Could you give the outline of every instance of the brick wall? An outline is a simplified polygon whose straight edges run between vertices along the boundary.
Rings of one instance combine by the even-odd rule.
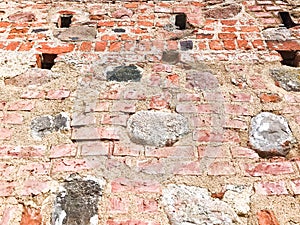
[[[300,91],[299,74],[300,26],[299,3],[291,1],[260,0],[242,1],[211,0],[207,1],[122,1],[44,1],[6,1],[0,3],[0,219],[0,225],[78,224],[131,225],[201,224],[249,224],[254,225],[299,224],[300,166],[298,141],[300,137]],[[284,117],[294,138],[275,149],[263,150],[257,149],[250,140],[253,118],[262,112],[269,112]],[[296,25],[288,28],[283,26],[278,12],[289,12]]]

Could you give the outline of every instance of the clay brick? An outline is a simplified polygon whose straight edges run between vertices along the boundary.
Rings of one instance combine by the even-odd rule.
[[[5,197],[12,196],[16,188],[17,184],[15,182],[5,181],[1,181],[0,184],[0,197]]]
[[[296,195],[300,195],[300,179],[294,179],[290,181],[290,183],[292,190],[295,196]]]
[[[20,97],[24,99],[40,99],[45,97],[45,92],[43,91],[39,91],[29,90],[27,91],[26,91],[23,93],[22,94]]]
[[[79,50],[85,52],[90,52],[92,49],[92,42],[82,42],[80,46]]]
[[[183,104],[182,102],[180,105],[179,103],[176,107],[176,111],[179,113],[197,113],[198,111],[198,107],[196,105],[192,104],[185,103]]]
[[[101,42],[96,42],[95,47],[95,51],[105,51],[107,44],[107,42],[105,41],[99,41]]]
[[[161,186],[159,182],[150,180],[132,180],[125,178],[115,178],[111,183],[111,191],[114,192],[125,192],[125,191],[141,193],[160,193],[161,191]]]
[[[67,172],[71,172],[72,173],[90,169],[90,167],[88,161],[84,159],[57,159],[59,160],[54,160],[52,161],[52,165],[51,174]]]
[[[150,105],[149,105],[151,109],[155,109],[157,110],[162,109],[169,108],[169,103],[168,99],[165,99],[164,96],[154,96],[152,97],[151,98]]]
[[[237,142],[237,144],[240,140],[238,133],[234,131],[230,130],[226,130],[226,132],[222,131],[216,132],[208,130],[195,130],[193,133],[193,140],[200,142]]]
[[[23,116],[21,114],[15,113],[6,113],[6,115],[5,113],[1,119],[1,113],[0,116],[0,122],[1,122],[5,124],[23,124]]]
[[[19,47],[20,43],[21,42],[9,42],[9,44],[3,49],[6,50],[10,51],[14,51]]]
[[[21,220],[20,225],[38,225],[42,224],[42,216],[39,209],[37,209],[30,207],[24,207],[22,215],[22,219]]]
[[[109,212],[112,213],[119,213],[124,214],[128,213],[129,207],[129,199],[118,197],[113,197],[109,199]]]
[[[192,101],[199,101],[200,99],[200,98],[199,94],[195,94],[183,93],[178,93],[177,95],[177,99],[179,102]]]
[[[236,39],[237,38],[236,34],[232,33],[219,33],[218,36],[220,39]]]
[[[258,212],[257,213],[258,225],[280,225],[273,211],[271,210],[262,210]]]
[[[225,49],[228,50],[235,50],[236,48],[236,44],[234,40],[223,40],[223,44]]]
[[[268,49],[273,50],[278,50],[293,51],[300,50],[300,41],[296,40],[289,40],[285,41],[267,41],[267,45]]]
[[[109,51],[114,51],[112,52],[119,51],[120,51],[122,47],[122,43],[120,42],[110,42]]]
[[[259,158],[259,155],[253,150],[248,148],[242,147],[231,147],[231,151],[233,158]]]
[[[241,32],[251,32],[249,33],[255,32],[259,32],[260,31],[258,27],[254,26],[241,26],[240,29],[241,27]]]
[[[253,40],[252,43],[253,47],[259,50],[264,50],[265,48],[265,44],[263,40]]]
[[[11,158],[9,157],[18,158],[37,158],[45,156],[46,148],[45,146],[37,146],[31,145],[33,146],[4,146],[1,148],[0,149],[0,157],[5,158]]]
[[[111,140],[119,140],[120,138],[120,130],[118,128],[112,127],[101,127],[97,129],[99,136],[100,139]]]
[[[206,168],[206,164],[201,164],[201,162],[199,161],[189,161],[187,162],[178,162],[174,167],[173,173],[177,175],[199,175],[203,174],[204,169]]]
[[[287,195],[288,193],[287,188],[286,190],[285,182],[283,181],[271,182],[268,181],[264,182],[259,182],[255,183],[254,188],[255,188],[255,192],[260,195]]]
[[[251,48],[250,42],[249,42],[246,40],[237,40],[238,47],[241,49],[246,50],[250,50]]]
[[[145,152],[145,156],[147,157],[166,158],[172,158],[191,159],[196,157],[195,152],[195,150],[193,146],[172,146],[170,147],[156,148],[146,147]]]
[[[243,92],[239,92],[241,93],[234,93],[230,95],[232,101],[237,102],[252,102],[253,100],[253,96],[250,94]]]
[[[262,93],[259,97],[262,103],[268,103],[272,102],[273,103],[280,102],[281,100],[280,96],[277,94]]]
[[[123,221],[117,220],[113,220],[111,219],[107,221],[107,225],[161,225],[160,223],[154,222],[145,221],[137,220],[121,220]]]
[[[110,102],[99,102],[96,104],[96,108],[93,110],[96,112],[103,112],[107,111],[105,112],[109,111],[112,105],[112,103]]]
[[[0,128],[0,140],[10,140],[12,136],[13,132],[13,131],[7,128]]]
[[[50,153],[49,157],[52,158],[66,157],[75,156],[76,154],[77,149],[77,145],[75,144],[63,144],[61,145],[51,146]]]
[[[60,45],[56,45],[49,43],[40,43],[38,47],[36,49],[37,51],[48,54],[58,54],[67,53],[73,51],[75,47],[75,45],[70,43],[68,44]]]
[[[221,20],[221,23],[224,25],[228,26],[232,26],[236,25],[237,21],[238,20],[234,20],[228,19],[230,20]]]
[[[128,118],[129,118],[129,115],[119,114],[104,114],[101,118],[101,124],[108,125],[118,125],[126,127]]]
[[[79,153],[83,156],[107,156],[110,154],[111,154],[113,147],[113,143],[111,142],[95,141],[93,142],[85,142],[82,144],[81,145],[81,153]]]
[[[251,176],[257,177],[255,176],[264,176],[269,174],[271,175],[275,175],[290,174],[294,173],[293,167],[291,163],[289,162],[260,162],[262,163],[250,164],[244,164],[244,168],[245,172]]]
[[[157,212],[158,210],[158,204],[156,200],[154,199],[150,199],[136,198],[138,199],[134,199],[137,205],[138,209],[139,212],[143,212],[150,213]]]
[[[13,102],[9,104],[8,110],[11,111],[31,111],[35,106],[35,102],[30,100],[21,100],[19,101]]]
[[[214,162],[209,165],[208,170],[208,175],[218,176],[227,175],[234,175],[236,173],[235,169],[232,164],[232,163],[225,161],[221,161],[219,162]]]
[[[25,165],[21,165],[18,171],[17,176],[21,177],[25,177],[38,175],[50,175],[51,163],[49,162],[34,162],[30,163],[26,163]]]
[[[129,144],[116,142],[114,144],[113,151],[113,155],[118,156],[138,156],[144,151],[144,147],[141,145],[137,145],[133,143],[127,143]]]
[[[50,189],[50,183],[51,182],[42,180],[38,180],[31,178],[29,179],[28,179],[23,182],[22,189],[20,190],[18,190],[18,194],[22,195],[23,196],[39,195],[39,194],[48,192]]]
[[[112,110],[113,112],[117,112],[134,113],[136,110],[136,108],[134,103],[120,102],[114,102],[112,106]]]
[[[53,100],[61,100],[69,97],[70,95],[70,91],[64,90],[51,90],[47,92],[46,99]]]
[[[147,174],[155,175],[160,174],[164,174],[165,172],[165,166],[161,160],[155,158],[153,159],[154,158],[150,159],[138,160],[136,164],[138,171]]]
[[[196,34],[196,38],[199,39],[212,39],[214,35],[215,34],[209,33],[201,33],[203,34],[199,33],[201,34]]]
[[[12,28],[10,32],[10,34],[22,34],[27,33],[29,29],[27,28]]]
[[[248,110],[247,108],[240,105],[234,104],[226,104],[225,107],[225,112],[226,114],[239,115],[248,115]]]
[[[209,46],[211,50],[222,50],[223,48],[222,42],[219,40],[213,40],[209,41]]]
[[[214,158],[212,159],[219,158],[223,158],[223,159],[227,158],[231,158],[230,152],[228,146],[218,145],[220,146],[214,146],[207,144],[209,145],[202,145],[198,146],[198,155],[201,160],[204,158]]]
[[[246,130],[248,129],[248,124],[245,119],[239,118],[235,118],[229,119],[231,118],[226,118],[225,121],[224,128],[230,128]]]

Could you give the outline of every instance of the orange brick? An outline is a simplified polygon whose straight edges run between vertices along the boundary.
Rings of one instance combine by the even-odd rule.
[[[101,42],[96,42],[95,47],[95,51],[105,51],[107,44],[107,42],[103,41],[99,41]]]
[[[109,51],[120,51],[121,49],[122,43],[120,42],[111,42],[110,44]]]
[[[236,39],[237,38],[236,34],[232,33],[219,33],[218,36],[220,39]]]
[[[10,34],[16,34],[27,33],[28,32],[28,28],[13,28],[12,30],[11,28]]]
[[[239,48],[244,50],[248,50],[252,48],[251,47],[248,41],[246,40],[237,40],[237,43]]]
[[[255,26],[241,26],[241,31],[244,32],[259,32],[259,28]]]
[[[209,46],[211,50],[222,50],[223,49],[222,42],[218,40],[212,40],[209,42]]]
[[[106,41],[113,41],[117,40],[117,36],[109,35],[103,35],[101,38],[101,40]]]
[[[92,47],[92,42],[82,42],[79,50],[82,51],[87,52],[91,51]]]
[[[39,47],[36,48],[39,52],[51,54],[58,54],[70,52],[74,50],[75,46],[74,44],[68,44],[57,46],[52,46],[48,44],[50,43],[41,43]]]
[[[235,50],[236,48],[235,41],[233,40],[225,40],[223,41],[224,47],[226,50]]]
[[[28,51],[33,47],[34,43],[35,42],[24,42],[22,43],[21,44],[21,45],[19,49],[19,51]]]
[[[20,42],[10,42],[5,48],[5,50],[13,51],[17,49],[20,44]]]

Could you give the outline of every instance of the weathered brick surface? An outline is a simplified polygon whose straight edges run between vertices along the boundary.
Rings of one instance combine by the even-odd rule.
[[[104,180],[103,195],[99,203],[99,214],[92,218],[91,224],[124,225],[162,225],[171,223],[161,200],[167,184],[173,183],[205,188],[214,193],[236,193],[242,200],[237,202],[227,202],[235,211],[243,200],[251,202],[248,213],[238,216],[241,221],[235,224],[248,224],[273,225],[294,223],[300,225],[297,197],[300,193],[299,171],[300,167],[298,145],[300,134],[298,125],[300,121],[300,92],[283,90],[279,83],[271,78],[270,69],[279,68],[287,61],[293,60],[292,72],[297,78],[298,52],[293,59],[284,59],[281,51],[300,51],[299,26],[283,29],[278,12],[290,12],[295,23],[299,24],[299,7],[286,0],[248,1],[229,2],[221,0],[197,1],[151,1],[143,0],[111,1],[107,0],[63,1],[20,1],[12,0],[5,3],[0,2],[0,213],[0,225],[48,224],[53,223],[53,195],[57,194],[62,180],[69,181],[75,173],[83,177]],[[296,140],[286,157],[261,158],[249,143],[250,120],[261,112],[271,112],[285,117]],[[186,118],[186,133],[169,138],[158,137],[162,132],[154,132],[149,123],[135,131],[136,124],[128,124],[129,118],[141,111],[172,113]],[[58,115],[63,112],[71,118],[63,129],[50,122],[35,124],[46,135],[34,139],[32,121],[45,115]],[[265,30],[279,28],[287,33],[274,40],[265,36]],[[141,141],[152,137],[165,140],[165,146],[150,146]],[[166,119],[160,129],[171,129],[178,125],[178,121]],[[250,196],[244,196],[237,185],[254,187]],[[297,87],[299,81],[288,78],[285,82],[292,87]],[[137,132],[148,134],[138,140]],[[64,123],[63,118],[58,118],[57,123]],[[272,201],[273,211],[268,210]],[[186,22],[177,20],[186,17]],[[291,143],[283,143],[285,148]]]

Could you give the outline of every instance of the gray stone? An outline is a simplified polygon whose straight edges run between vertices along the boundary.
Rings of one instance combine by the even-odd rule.
[[[205,17],[207,18],[222,19],[226,19],[234,17],[240,13],[242,9],[242,8],[240,5],[236,4],[223,4],[225,5],[220,5],[216,7],[209,9],[205,12]]]
[[[141,72],[137,67],[133,65],[128,65],[130,66],[120,66],[116,67],[111,71],[107,71],[106,74],[107,80],[110,81],[124,82],[133,81],[137,82],[140,81],[141,77]]]
[[[193,41],[192,40],[188,40],[186,41],[182,41],[180,42],[181,50],[183,51],[192,50],[193,48]]]
[[[143,145],[147,145],[159,147],[160,146],[168,146],[172,145],[176,142],[182,137],[189,132],[188,123],[186,118],[178,114],[174,113],[163,112],[147,111],[139,111],[130,117],[127,124],[127,128],[129,132],[130,139],[135,143]]]
[[[271,28],[265,29],[262,33],[265,39],[268,40],[285,41],[291,39],[292,36],[290,30],[284,27],[279,27],[281,28]]]
[[[202,90],[214,90],[218,88],[219,87],[219,83],[217,79],[212,73],[203,71],[205,72],[193,71],[193,70],[187,73],[187,81],[188,85],[192,88],[198,88]]]
[[[64,30],[56,31],[56,34],[53,35],[57,37],[57,38],[63,41],[92,41],[96,38],[97,32],[96,28],[93,26],[74,26]]]
[[[102,195],[102,185],[103,181],[100,182],[95,179],[75,177],[76,178],[70,178],[64,182],[56,198],[54,206],[54,212],[52,216],[52,225],[98,225],[98,203]]]
[[[169,63],[170,64],[176,64],[180,61],[180,57],[179,52],[171,50],[172,51],[164,51],[162,57],[162,61],[165,62]]]
[[[280,67],[282,68],[278,68],[270,70],[271,75],[278,85],[287,91],[292,91],[299,92],[300,90],[300,68]]]
[[[53,132],[56,131],[62,130],[66,130],[70,128],[70,120],[67,114],[65,113],[61,113],[55,116],[47,115],[46,115],[34,118],[31,122],[31,132],[33,137],[37,139],[40,139]]]
[[[194,186],[179,185],[171,184],[167,186],[167,188],[163,189],[162,196],[162,203],[164,206],[169,219],[171,225],[192,225],[196,224],[203,225],[208,224],[215,225],[219,224],[226,225],[233,225],[242,224],[237,215],[234,211],[230,206],[230,205],[218,199],[213,199],[207,189]]]
[[[272,113],[267,112],[263,112],[251,119],[250,143],[254,149],[258,152],[259,155],[263,157],[282,156],[286,156],[291,148],[292,148],[296,141],[290,129],[287,121],[284,117],[276,115]]]

